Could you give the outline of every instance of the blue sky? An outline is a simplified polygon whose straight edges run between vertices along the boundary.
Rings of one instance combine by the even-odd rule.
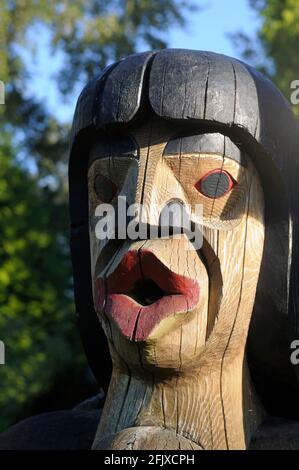
[[[204,4],[203,8],[197,12],[189,14],[187,18],[187,29],[183,31],[178,28],[171,30],[167,36],[169,47],[208,50],[238,57],[238,53],[227,34],[240,31],[253,34],[258,25],[258,21],[254,13],[249,7],[248,0],[204,0],[197,3]],[[39,36],[36,60],[30,67],[33,72],[29,83],[28,94],[33,94],[37,98],[45,101],[49,110],[63,122],[67,122],[71,120],[77,97],[80,91],[79,87],[66,103],[62,102],[52,78],[57,67],[61,65],[62,57],[58,54],[54,56],[49,54],[48,39],[47,35],[42,32]],[[28,60],[32,60],[28,53]]]
[[[234,48],[231,41],[228,37],[229,34],[240,30],[250,35],[254,32],[258,25],[258,21],[254,11],[250,9],[248,0],[207,0],[199,3],[203,3],[204,7],[196,13],[189,15],[187,31],[173,30],[170,35],[170,47],[177,47],[204,50],[208,50],[238,57],[238,53]]]

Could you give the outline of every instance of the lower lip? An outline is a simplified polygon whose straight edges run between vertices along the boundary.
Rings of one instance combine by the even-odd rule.
[[[190,287],[188,295],[178,294],[167,295],[158,300],[151,305],[143,306],[139,304],[126,294],[118,294],[116,293],[105,295],[105,285],[103,280],[98,279],[98,292],[97,311],[105,312],[106,315],[113,319],[123,336],[130,340],[135,342],[146,341],[154,329],[166,318],[171,316],[189,312],[193,310],[198,303],[199,297],[199,287],[196,281],[190,280]]]

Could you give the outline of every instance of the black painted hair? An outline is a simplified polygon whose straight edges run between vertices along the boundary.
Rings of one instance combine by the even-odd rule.
[[[261,176],[266,206],[266,221],[265,244],[256,300],[256,304],[251,323],[248,343],[249,361],[255,384],[269,412],[284,415],[299,416],[299,408],[297,404],[298,386],[295,370],[290,361],[290,342],[299,336],[299,299],[298,256],[299,186],[298,181],[299,135],[297,123],[287,101],[271,81],[254,69],[241,61],[215,53],[198,51],[168,49],[132,55],[108,67],[84,88],[78,100],[73,122],[69,171],[70,197],[71,243],[76,308],[81,335],[89,363],[96,377],[103,386],[107,388],[112,370],[106,339],[101,329],[93,305],[91,283],[88,225],[87,168],[90,143],[95,135],[123,127],[133,127],[143,120],[150,119],[154,116],[179,123],[186,129],[206,129],[229,136],[236,145],[245,149],[254,162]]]

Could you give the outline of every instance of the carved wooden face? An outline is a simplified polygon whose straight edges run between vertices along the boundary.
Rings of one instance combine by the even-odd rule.
[[[152,122],[128,134],[98,139],[91,148],[88,178],[89,192],[91,264],[95,307],[109,342],[113,361],[120,366],[124,363],[137,370],[183,371],[224,367],[227,360],[233,361],[245,347],[248,328],[253,307],[263,249],[264,233],[263,195],[258,176],[250,157],[242,153],[228,138],[218,134],[189,135],[176,139],[174,125]],[[135,203],[143,205],[143,222],[147,225],[148,233],[144,239],[99,240],[96,234],[96,208],[103,203],[109,204],[117,211],[121,196],[128,207]],[[202,206],[203,226],[203,243],[201,248],[194,247],[186,233],[172,235],[168,238],[150,237],[150,228],[159,226],[162,211],[175,201],[188,208],[190,219],[196,223],[197,207]]]

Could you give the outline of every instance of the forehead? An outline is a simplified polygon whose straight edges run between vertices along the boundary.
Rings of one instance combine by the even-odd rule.
[[[140,154],[141,149],[148,148],[159,144],[161,154],[165,157],[195,154],[216,155],[226,157],[233,160],[240,165],[245,166],[247,159],[245,153],[227,136],[219,132],[187,131],[182,132],[181,129],[173,129],[173,127],[161,124],[160,129],[157,125],[153,126],[144,126],[141,128],[124,133],[104,134],[95,137],[90,149],[89,158],[89,167],[96,159],[107,158],[117,158],[121,156],[132,157],[138,159]]]

